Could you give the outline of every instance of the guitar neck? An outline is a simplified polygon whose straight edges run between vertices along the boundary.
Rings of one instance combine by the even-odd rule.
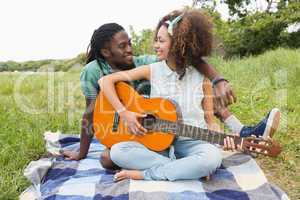
[[[232,137],[234,140],[235,144],[240,144],[242,141],[240,137],[234,136],[230,136],[224,133],[201,128],[199,127],[189,125],[175,122],[173,122],[159,119],[155,122],[157,123],[157,127],[155,129],[156,131],[160,131],[175,134],[179,136],[188,137],[195,139],[206,141],[206,142],[215,144],[224,145],[224,139],[227,137]]]

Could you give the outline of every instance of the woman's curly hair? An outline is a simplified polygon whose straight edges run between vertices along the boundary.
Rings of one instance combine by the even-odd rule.
[[[195,67],[203,62],[202,57],[210,55],[212,48],[213,39],[212,28],[212,23],[210,17],[201,11],[194,9],[186,9],[181,11],[180,10],[176,10],[163,17],[158,24],[155,32],[155,36],[157,36],[158,31],[161,26],[165,26],[168,27],[167,21],[171,21],[175,19],[178,15],[183,15],[181,20],[177,23],[173,29],[173,36],[171,36],[171,45],[169,53],[169,56],[175,58],[176,72],[180,75],[180,79],[184,76],[186,67],[191,65]]]

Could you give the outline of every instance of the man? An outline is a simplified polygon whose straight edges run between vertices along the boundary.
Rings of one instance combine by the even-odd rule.
[[[128,36],[123,27],[115,23],[109,23],[103,25],[96,30],[95,30],[90,43],[90,48],[87,57],[87,64],[83,69],[80,76],[82,90],[86,100],[86,109],[82,118],[80,148],[80,152],[68,151],[64,151],[63,155],[72,160],[79,160],[85,158],[87,154],[93,134],[93,130],[92,126],[93,122],[93,112],[97,95],[98,95],[100,89],[97,81],[103,76],[121,70],[126,70],[143,65],[149,64],[157,61],[155,56],[146,56],[134,57],[129,37]],[[230,113],[226,107],[236,101],[235,96],[227,80],[224,79],[217,73],[215,69],[203,61],[199,66],[200,72],[212,81],[216,105],[219,105],[218,110],[216,114],[229,128],[234,133],[254,135],[266,137],[271,136],[274,131],[276,131],[280,115],[279,109],[273,109],[266,118],[261,121],[257,126],[252,127],[242,125],[240,121]],[[141,80],[133,83],[140,93],[145,94],[149,94],[148,88],[144,81]],[[101,161],[104,167],[109,160],[109,152],[106,151],[101,157]],[[107,165],[107,166],[111,166],[111,162]]]

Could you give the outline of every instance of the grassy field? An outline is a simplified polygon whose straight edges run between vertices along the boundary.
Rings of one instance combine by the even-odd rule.
[[[79,133],[80,128],[79,123],[84,107],[84,98],[81,93],[80,89],[78,72],[34,73],[8,73],[2,72],[0,76],[0,147],[0,199],[17,199],[19,194],[30,184],[23,175],[23,170],[30,161],[40,158],[45,152],[42,133],[48,130],[56,131],[60,130],[66,133]],[[234,59],[225,61],[220,58],[211,58],[210,63],[217,67],[220,72],[230,81],[238,98],[238,102],[230,108],[244,124],[253,124],[261,120],[272,107],[279,107],[282,112],[282,119],[280,128],[275,137],[282,145],[284,150],[280,156],[275,158],[260,157],[256,159],[266,174],[267,178],[287,192],[291,199],[300,199],[300,137],[299,132],[300,112],[300,50],[292,50],[278,49],[257,57],[252,57],[244,59]]]

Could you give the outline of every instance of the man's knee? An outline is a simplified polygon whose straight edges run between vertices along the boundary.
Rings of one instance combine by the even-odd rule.
[[[100,162],[102,166],[106,169],[116,170],[121,168],[117,166],[111,159],[110,155],[110,151],[111,150],[107,149],[105,150],[104,150],[100,156]]]

